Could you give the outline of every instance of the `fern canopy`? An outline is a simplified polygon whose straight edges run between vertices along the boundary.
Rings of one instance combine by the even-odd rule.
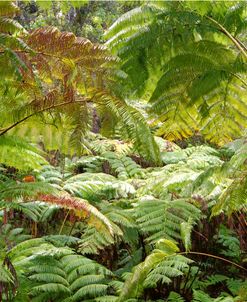
[[[182,2],[172,2],[164,1],[163,3],[157,2],[146,2],[123,15],[110,27],[105,36],[107,40],[106,44],[122,59],[122,70],[127,73],[129,79],[126,83],[127,96],[133,94],[150,103],[150,111],[157,134],[171,140],[183,139],[200,133],[208,140],[221,145],[241,135],[246,127],[246,61],[247,55],[246,48],[240,39],[244,36],[246,12],[246,4],[242,2],[237,4],[232,2],[222,3],[205,2],[199,3],[186,1]]]

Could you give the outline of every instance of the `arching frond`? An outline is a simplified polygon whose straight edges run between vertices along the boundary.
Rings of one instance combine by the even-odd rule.
[[[51,195],[39,195],[39,200],[50,203],[55,204],[64,208],[67,209],[74,211],[75,215],[82,219],[85,219],[88,224],[92,225],[96,228],[101,231],[106,231],[113,235],[113,231],[112,226],[110,221],[94,207],[91,205],[85,200],[73,197],[73,198],[69,196],[62,197]]]
[[[41,168],[42,165],[48,163],[42,155],[45,155],[41,150],[30,144],[24,140],[14,136],[0,136],[0,163],[4,164],[8,166],[12,166],[16,168],[21,170],[25,170]]]

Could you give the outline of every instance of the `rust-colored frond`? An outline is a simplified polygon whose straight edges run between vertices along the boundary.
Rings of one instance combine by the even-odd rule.
[[[31,60],[32,63],[39,72],[39,76],[44,80],[46,80],[46,76],[47,77],[51,79],[52,77],[52,73],[50,65],[49,66],[49,61],[44,55],[40,54],[36,54]]]
[[[70,49],[64,52],[66,53],[64,53],[68,58],[73,59],[78,59],[87,54],[89,54],[93,46],[92,42],[85,38],[79,37],[77,37]]]
[[[41,202],[42,201],[58,205],[59,206],[66,209],[72,210],[77,217],[86,221],[86,223],[93,226],[99,231],[108,231],[112,236],[113,234],[113,228],[111,223],[108,219],[108,218],[98,211],[98,209],[91,205],[85,200],[78,198],[72,197],[68,195],[64,196],[58,196],[41,194],[38,198]]]
[[[76,62],[81,60],[90,58],[95,59],[103,58],[107,61],[116,60],[108,51],[104,45],[94,44],[86,38],[76,37],[73,33],[67,32],[60,32],[57,28],[53,27],[44,27],[35,30],[31,32],[28,38],[28,45],[38,52],[42,54],[47,56],[51,55],[60,59],[64,58],[72,60]]]
[[[105,46],[94,44],[87,39],[75,36],[73,33],[65,32],[60,32],[57,28],[51,27],[45,27],[34,30],[29,36],[27,42],[30,47],[36,52],[36,55],[30,58],[32,63],[40,74],[42,78],[48,82],[52,82],[57,79],[62,81],[65,100],[68,96],[73,100],[74,90],[70,82],[73,80],[74,86],[81,83],[88,88],[89,86],[101,83],[102,81],[92,80],[92,71],[97,78],[106,67],[103,68],[103,64],[117,60],[109,53]],[[79,77],[80,72],[84,73],[83,79],[80,75]]]
[[[28,38],[28,44],[34,49],[41,52],[44,52],[44,54],[57,54],[59,57],[59,53],[63,52],[65,48],[70,48],[74,42],[76,38],[74,34],[72,33],[65,32],[61,33],[57,28],[53,27],[44,27],[35,30],[31,32]]]
[[[41,110],[45,108],[47,108],[53,106],[58,102],[59,98],[59,92],[55,89],[54,89],[50,91],[43,97],[45,98],[39,99],[35,99],[31,104],[32,108],[35,110]]]
[[[43,27],[33,31],[24,38],[28,49],[16,49],[16,58],[24,63],[17,66],[17,70],[20,75],[21,81],[17,84],[19,89],[24,91],[30,97],[24,105],[19,107],[15,111],[15,118],[12,124],[4,128],[1,134],[5,133],[36,114],[41,114],[46,111],[57,110],[61,113],[67,115],[71,118],[69,106],[74,110],[74,105],[83,107],[87,101],[95,100],[95,91],[105,91],[112,85],[114,69],[112,65],[117,59],[109,53],[105,46],[93,43],[87,39],[80,37],[76,37],[73,33],[65,32],[60,32],[56,27]],[[81,117],[76,120],[73,118],[73,125],[81,125]],[[88,122],[84,124],[85,127],[89,128]],[[45,118],[44,114],[41,118]]]

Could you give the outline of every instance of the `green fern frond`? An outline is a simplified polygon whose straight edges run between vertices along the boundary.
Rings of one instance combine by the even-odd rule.
[[[223,211],[227,213],[229,215],[233,212],[238,211],[242,209],[246,209],[247,203],[247,182],[246,171],[245,171],[236,178],[236,179],[232,181],[230,185],[222,192],[217,202],[213,208],[212,211],[212,215],[217,215]]]
[[[182,222],[180,226],[181,228],[181,237],[186,251],[190,251],[189,250],[191,246],[191,234],[193,227],[193,221],[190,217],[188,220],[188,222]]]
[[[227,228],[223,225],[220,225],[218,236],[216,238],[217,242],[222,246],[222,248],[219,252],[224,255],[232,258],[237,260],[235,261],[239,261],[241,254],[240,242],[238,238],[234,232]]]
[[[177,255],[171,259],[167,258],[169,259],[162,261],[150,272],[146,278],[144,283],[144,287],[156,287],[158,282],[159,283],[164,284],[169,284],[172,280],[171,278],[177,277],[183,275],[183,270],[185,270],[188,268],[188,264],[192,262],[192,261],[180,255]]]
[[[196,290],[194,290],[193,293],[193,302],[213,302],[213,300],[209,295],[204,292]]]
[[[22,26],[16,21],[5,17],[0,17],[0,32],[3,33],[7,33],[12,34],[19,30],[24,30]]]
[[[180,255],[176,255],[176,252],[179,250],[176,245],[172,242],[168,240],[162,240],[157,243],[157,248],[141,263],[134,268],[133,272],[126,281],[120,294],[119,301],[124,301],[125,299],[138,298],[146,286],[147,287],[151,287],[155,285],[158,281],[160,282],[169,283],[170,279],[169,277],[175,277],[181,275],[184,268],[187,267],[191,260]]]
[[[169,296],[168,297],[167,302],[183,302],[185,301],[183,297],[179,294],[175,292],[170,292]]]
[[[27,199],[31,197],[35,198],[38,194],[44,193],[48,194],[54,192],[55,190],[51,185],[50,187],[47,183],[39,182],[33,182],[27,183],[11,181],[0,183],[0,199],[5,201],[11,203],[11,201],[19,198]]]
[[[243,134],[243,130],[246,126],[246,118],[247,114],[245,96],[246,83],[245,79],[246,69],[244,58],[246,58],[246,50],[239,38],[233,38],[236,33],[243,34],[246,6],[241,4],[235,6],[232,2],[222,6],[216,4],[214,9],[211,3],[161,3],[151,2],[134,9],[124,15],[116,21],[106,34],[108,39],[107,44],[122,60],[121,67],[128,76],[125,87],[132,99],[134,94],[152,102],[151,112],[154,119],[153,125],[158,128],[156,134],[171,140],[180,140],[201,133],[210,141],[222,145],[234,138]],[[232,42],[236,48],[230,47]]]
[[[90,227],[85,230],[85,231],[82,238],[79,242],[79,250],[83,255],[92,254],[99,254],[102,250],[108,246],[112,245],[116,241],[114,241],[113,237],[106,233],[99,232],[94,228]]]
[[[122,100],[114,98],[104,93],[97,93],[96,96],[99,101],[98,106],[105,108],[115,116],[123,132],[126,134],[127,138],[131,139],[137,152],[145,158],[152,163],[160,164],[160,153],[157,145],[145,120],[141,113],[136,109],[127,104]]]
[[[228,280],[228,277],[223,275],[215,274],[216,275],[212,275],[207,278],[207,279],[200,282],[199,281],[199,285],[200,289],[205,290],[208,286],[212,286],[213,285],[219,284],[219,285]]]
[[[120,179],[126,179],[134,177],[140,178],[142,174],[142,172],[141,167],[137,164],[129,157],[123,156],[119,156],[112,152],[106,152],[108,153],[103,153],[102,155],[109,163],[113,171],[117,173],[117,177]]]
[[[162,238],[172,239],[177,239],[181,238],[180,231],[180,223],[187,222],[188,216],[195,221],[200,217],[200,211],[194,206],[185,200],[176,200],[172,201],[158,200],[146,200],[137,203],[137,207],[135,208],[134,217],[136,217],[138,225],[139,225],[141,232],[147,236],[147,241],[153,243],[157,241]]]
[[[78,174],[70,178],[64,182],[63,189],[74,195],[84,198],[90,201],[97,201],[101,199],[109,199],[125,197],[133,195],[135,191],[134,187],[128,182],[121,181],[117,179],[111,175],[103,173],[85,173],[81,174]]]
[[[0,162],[4,164],[9,166],[13,166],[20,170],[37,169],[41,168],[42,165],[48,163],[43,156],[41,151],[24,140],[17,137],[11,136],[0,136],[0,144],[1,148],[0,155]]]
[[[0,15],[3,16],[10,16],[8,17],[15,15],[18,11],[19,13],[19,9],[18,6],[15,5],[13,1],[1,1],[0,6]]]
[[[236,279],[230,278],[226,281],[228,287],[230,291],[233,295],[239,295],[246,299],[246,294],[247,282],[240,279]]]

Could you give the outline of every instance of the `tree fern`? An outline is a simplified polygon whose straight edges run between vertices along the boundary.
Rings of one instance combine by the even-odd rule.
[[[114,234],[114,238],[105,232],[106,233],[99,232],[95,229],[90,227],[85,229],[81,238],[79,242],[79,250],[84,254],[99,254],[101,250],[114,244],[117,244],[122,242],[134,247],[138,240],[138,235],[136,225],[130,215],[128,210],[125,211],[121,208],[115,205],[106,204],[101,206],[101,212],[111,221],[113,229]],[[76,232],[79,230],[74,230]]]
[[[8,116],[8,123],[4,123],[0,136],[14,128],[18,131],[23,123],[29,122],[42,116],[43,121],[51,119],[45,112],[51,111],[55,112],[52,124],[66,118],[68,131],[70,145],[78,145],[77,152],[81,152],[84,134],[90,129],[92,109],[101,112],[108,111],[115,123],[112,127],[118,126],[122,133],[134,142],[135,146],[139,153],[146,156],[153,163],[160,163],[159,152],[149,128],[141,114],[134,108],[128,105],[122,97],[117,97],[110,91],[111,83],[115,81],[112,76],[115,66],[116,58],[109,53],[105,47],[98,45],[94,45],[87,39],[75,37],[73,33],[62,33],[54,27],[49,27],[38,29],[29,34],[25,39],[27,44],[33,51],[31,57],[27,51],[20,50],[20,55],[16,55],[11,49],[9,53],[20,67],[16,70],[23,79],[19,91],[27,91],[27,99],[12,109]],[[93,109],[87,104],[94,101]],[[84,77],[78,77],[81,71]],[[36,74],[33,73],[35,64]],[[145,147],[148,142],[149,148]],[[56,72],[52,72],[55,67]],[[31,98],[34,93],[34,99]]]
[[[16,184],[15,182],[11,181],[7,184],[6,182],[1,184],[0,185],[2,188],[0,193],[2,201],[0,205],[4,208],[11,208],[20,210],[29,215],[35,220],[35,213],[31,211],[26,207],[21,204],[15,203],[13,204],[7,200],[14,200],[18,198],[22,198],[25,200],[28,198],[38,199],[39,201],[43,201],[63,208],[68,209],[75,213],[76,216],[81,219],[85,219],[89,225],[94,225],[97,229],[106,231],[113,235],[113,232],[111,222],[101,213],[96,208],[91,205],[86,201],[78,198],[74,198],[68,195],[63,196],[59,195],[55,195],[49,194],[56,190],[51,186],[46,183],[36,182],[38,183],[20,183]]]

